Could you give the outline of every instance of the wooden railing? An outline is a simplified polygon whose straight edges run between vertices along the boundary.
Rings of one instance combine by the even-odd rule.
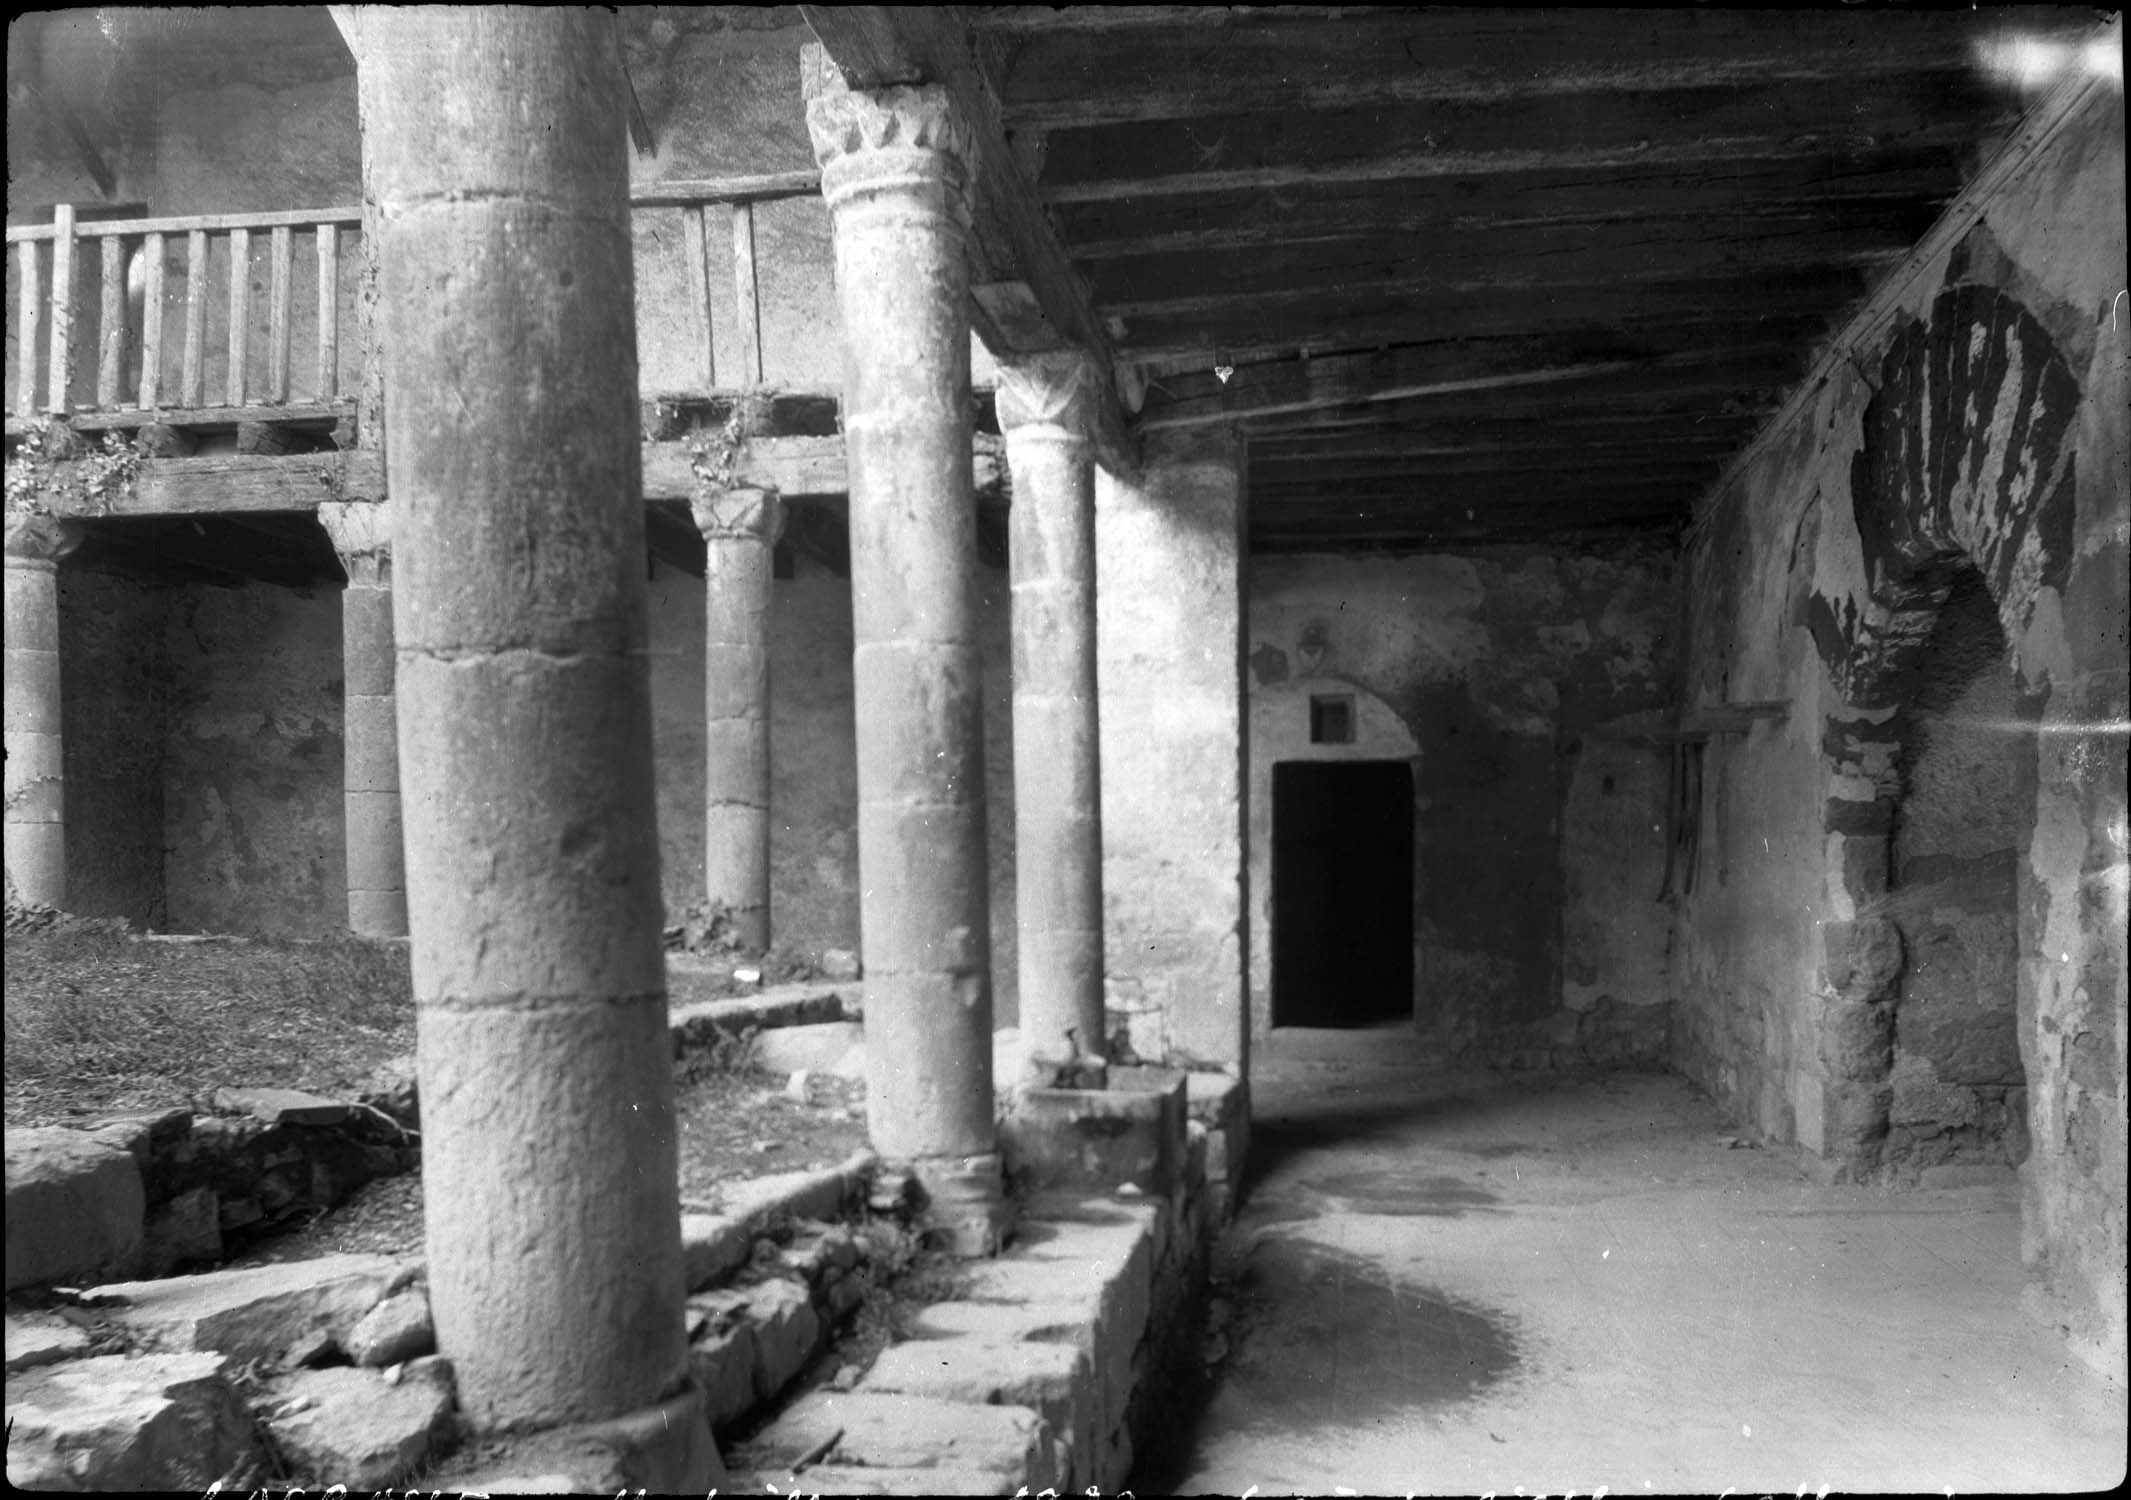
[[[73,207],[62,205],[50,225],[8,228],[7,241],[16,247],[18,273],[15,414],[67,416],[85,407],[99,411],[199,408],[209,406],[207,332],[212,240],[225,240],[228,268],[226,369],[220,406],[287,405],[291,398],[295,233],[306,229],[314,243],[318,277],[313,400],[331,402],[339,391],[340,234],[361,224],[360,209],[351,208],[114,221],[78,227]],[[182,353],[175,392],[164,388],[166,253],[180,235],[185,243]],[[87,240],[95,240],[100,257],[101,287],[97,340],[90,351],[78,348],[77,260]],[[269,275],[266,349],[261,384],[253,384],[252,236],[267,235]],[[93,402],[73,399],[77,360],[86,352],[95,362]],[[128,349],[138,349],[138,376],[127,382]],[[48,349],[43,381],[36,379],[39,347]],[[49,277],[38,246],[50,242]]]
[[[309,401],[329,404],[341,398],[341,233],[360,229],[361,211],[354,207],[77,224],[73,207],[60,206],[52,224],[7,228],[6,241],[16,249],[18,278],[14,414],[23,418],[126,411],[147,412],[290,405],[296,322],[292,314],[297,233],[305,231],[314,242],[317,271]],[[717,180],[649,184],[631,193],[633,212],[680,211],[693,337],[703,391],[718,389],[711,303],[711,235],[716,208],[729,207],[741,364],[734,385],[755,386],[763,379],[761,301],[755,250],[755,206],[818,193],[818,173],[801,171]],[[226,366],[220,391],[207,388],[211,240],[227,241]],[[182,352],[175,391],[165,386],[166,252],[179,236],[184,238]],[[77,264],[87,242],[94,240],[102,274],[94,347],[80,349]],[[256,312],[252,304],[254,235],[267,236],[268,283],[264,359],[255,363]],[[94,359],[93,400],[78,399],[75,389],[79,359]],[[137,373],[128,381],[129,353],[137,356]],[[42,380],[38,379],[39,350],[47,352]]]

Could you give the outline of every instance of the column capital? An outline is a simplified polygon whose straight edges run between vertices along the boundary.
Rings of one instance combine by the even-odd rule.
[[[696,525],[707,542],[726,540],[752,540],[771,546],[782,537],[786,510],[777,491],[763,488],[732,488],[699,492],[690,503]]]
[[[382,586],[389,583],[391,552],[391,513],[389,501],[356,502],[328,501],[318,505],[318,519],[332,541],[351,584],[362,583]]]
[[[9,512],[5,518],[5,554],[7,562],[54,565],[77,548],[85,537],[80,522],[34,512]]]
[[[1094,360],[1076,349],[1021,355],[999,363],[996,409],[1000,431],[1010,438],[1027,429],[1056,429],[1061,436],[1091,442],[1104,388],[1104,375]]]
[[[802,71],[808,128],[817,162],[823,173],[823,194],[832,208],[853,192],[905,182],[946,179],[965,213],[978,162],[976,138],[946,89],[936,85],[888,87],[876,90],[853,90],[823,48],[811,43],[802,51]]]

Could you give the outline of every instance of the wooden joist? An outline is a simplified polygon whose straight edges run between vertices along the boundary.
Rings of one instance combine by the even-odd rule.
[[[1945,15],[1619,11],[1525,13],[1469,8],[1342,14],[1334,25],[1312,16],[1281,18],[1251,9],[1219,28],[1179,14],[1124,34],[1060,27],[1024,30],[1003,94],[1007,120],[1014,129],[1058,130],[1191,119],[1229,111],[1360,110],[1400,103],[1460,106],[1545,95],[1629,94],[1648,98],[1707,89],[1839,83],[1877,88],[1904,74],[1967,68],[1989,20]],[[1005,29],[980,16],[979,30]]]
[[[1068,346],[1082,352],[1105,375],[1094,436],[1105,465],[1126,471],[1137,466],[1137,446],[1109,376],[1116,362],[1109,336],[1043,209],[1035,185],[1008,144],[992,76],[1001,53],[998,43],[970,35],[958,7],[800,7],[830,59],[853,89],[872,89],[899,84],[934,83],[947,90],[975,136],[978,171],[973,194],[973,285],[1025,281],[1049,326],[1042,347],[1016,347],[1017,331],[992,323],[981,300],[972,298],[972,322],[994,355],[1004,358]]]

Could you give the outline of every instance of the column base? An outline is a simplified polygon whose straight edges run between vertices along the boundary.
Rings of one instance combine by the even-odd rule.
[[[485,1435],[495,1454],[479,1473],[454,1481],[463,1490],[530,1493],[565,1492],[713,1493],[727,1476],[711,1431],[702,1390],[691,1380],[678,1394],[655,1406],[602,1421],[536,1432]]]
[[[1015,1207],[1005,1193],[1001,1157],[996,1153],[970,1157],[925,1158],[909,1163],[909,1170],[924,1193],[926,1241],[956,1257],[973,1259],[996,1255],[1012,1235]]]

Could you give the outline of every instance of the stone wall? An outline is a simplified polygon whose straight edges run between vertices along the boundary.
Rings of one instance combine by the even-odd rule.
[[[176,591],[96,568],[63,565],[60,571],[60,626],[69,908],[80,915],[124,917],[138,926],[167,926],[164,864],[165,794],[163,770],[170,703],[168,626]]]
[[[1785,700],[1789,716],[1709,744],[1696,886],[1682,907],[1674,953],[1679,1062],[1737,1115],[1829,1175],[1870,1176],[1886,1171],[1891,1111],[1914,1137],[1919,1090],[1902,1088],[1900,1038],[1939,1005],[1930,988],[1906,989],[1935,951],[1931,931],[1902,921],[1898,879],[1929,852],[1899,834],[1904,785],[1927,788],[1964,755],[1940,727],[1915,730],[1920,665],[1964,568],[1981,574],[2016,672],[2005,697],[1975,705],[2041,731],[2013,735],[2018,773],[1987,772],[2013,833],[2018,1022],[2031,1146],[2022,1170],[2024,1253],[2037,1278],[2036,1307],[2105,1367],[2121,1371],[2125,1347],[2125,781],[2127,505],[2122,94],[2095,82],[2078,101],[2054,103],[1954,209],[1874,305],[1839,339],[1850,356],[1792,401],[1708,508],[1691,549],[1686,697],[1693,703]],[[1991,842],[1978,787],[1953,818]]]
[[[1661,1038],[1667,915],[1657,899],[1663,874],[1664,761],[1657,750],[1606,735],[1609,727],[1670,703],[1676,594],[1669,549],[1638,543],[1563,556],[1522,548],[1394,559],[1306,556],[1256,558],[1251,562],[1249,631],[1252,1026],[1261,1037],[1271,1025],[1271,766],[1284,758],[1408,759],[1415,767],[1415,1026],[1421,1038],[1447,1055],[1480,1046],[1530,1053],[1522,1027],[1552,1025],[1576,1041],[1581,1017],[1602,1009],[1640,1020],[1651,1049]],[[1309,744],[1308,697],[1334,689],[1356,695],[1359,731],[1349,747]]]
[[[193,586],[176,594],[168,627],[169,727],[162,763],[167,924],[177,932],[242,932],[317,938],[346,930],[343,788],[341,612],[338,590],[292,590],[254,583],[239,589]]]

